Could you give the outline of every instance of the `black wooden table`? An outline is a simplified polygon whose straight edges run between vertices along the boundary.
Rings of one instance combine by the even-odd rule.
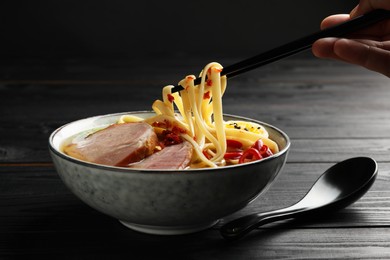
[[[1,61],[0,108],[0,258],[25,257],[79,259],[91,258],[164,259],[268,259],[292,258],[297,259],[363,258],[390,259],[390,80],[383,76],[355,67],[330,61],[317,60],[305,53],[230,80],[224,99],[224,111],[265,121],[282,129],[291,137],[292,145],[285,168],[269,191],[245,209],[221,220],[217,226],[199,233],[180,236],[152,236],[131,231],[112,218],[98,212],[81,202],[65,187],[56,173],[48,153],[48,136],[56,128],[70,121],[95,115],[136,110],[150,110],[153,100],[160,98],[162,87],[166,84],[174,84],[185,75],[198,73],[209,60],[198,57],[194,59],[163,57],[144,60],[85,60],[79,59],[59,60],[19,60]],[[305,221],[286,221],[261,227],[243,240],[231,244],[221,238],[217,229],[227,221],[252,212],[265,211],[291,205],[302,197],[322,172],[335,163],[356,156],[370,156],[379,162],[379,175],[373,186],[363,198],[349,207],[336,213]],[[225,66],[239,59],[219,60]]]

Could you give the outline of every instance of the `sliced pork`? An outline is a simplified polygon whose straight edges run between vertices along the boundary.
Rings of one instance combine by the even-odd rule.
[[[94,133],[77,143],[68,145],[64,149],[65,153],[71,156],[85,161],[112,166],[125,166],[131,163],[137,162],[152,154],[158,141],[157,137],[152,127],[146,123],[141,122],[139,123],[133,123],[115,124]]]
[[[185,141],[184,142],[166,147],[160,151],[153,154],[142,161],[134,164],[130,165],[131,168],[150,169],[176,169],[178,170],[186,168],[189,164],[191,159],[193,150],[192,146],[189,142]]]

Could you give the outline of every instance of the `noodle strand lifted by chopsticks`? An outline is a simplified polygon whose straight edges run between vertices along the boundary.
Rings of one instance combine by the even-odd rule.
[[[163,88],[162,95],[162,100],[157,100],[153,103],[152,108],[157,115],[143,120],[158,129],[166,129],[178,132],[183,139],[191,143],[194,149],[194,153],[191,162],[190,168],[209,167],[216,167],[225,165],[226,163],[224,156],[227,150],[227,139],[236,140],[243,144],[244,148],[249,146],[260,139],[274,152],[278,152],[278,147],[276,143],[268,138],[268,134],[265,128],[257,124],[249,122],[225,122],[223,116],[222,97],[226,89],[227,82],[225,76],[221,76],[222,67],[219,63],[213,62],[206,65],[202,72],[200,73],[201,81],[200,85],[195,86],[194,81],[196,77],[192,75],[187,76],[182,80],[179,83],[184,89],[178,93],[172,93],[173,86],[169,85]],[[139,119],[129,116],[122,116],[118,123],[139,121]],[[242,123],[245,127],[237,126]]]

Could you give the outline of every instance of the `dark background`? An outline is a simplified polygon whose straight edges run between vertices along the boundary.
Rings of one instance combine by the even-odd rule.
[[[317,30],[322,19],[329,14],[349,12],[359,1],[345,0],[299,0],[291,1],[281,0],[233,1],[211,0],[183,1],[171,1],[71,0],[63,1],[57,0],[18,1],[4,0],[0,2],[0,31],[2,36],[0,54],[2,61],[12,59],[29,58],[50,59],[83,58],[113,58],[128,59],[136,57],[158,57],[166,55],[190,55],[203,55],[216,60],[224,56],[250,56]]]

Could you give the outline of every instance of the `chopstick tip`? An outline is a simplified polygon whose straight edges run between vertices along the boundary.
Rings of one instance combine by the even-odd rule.
[[[184,89],[181,85],[177,85],[175,86],[171,89],[171,93],[173,93],[178,92]]]

